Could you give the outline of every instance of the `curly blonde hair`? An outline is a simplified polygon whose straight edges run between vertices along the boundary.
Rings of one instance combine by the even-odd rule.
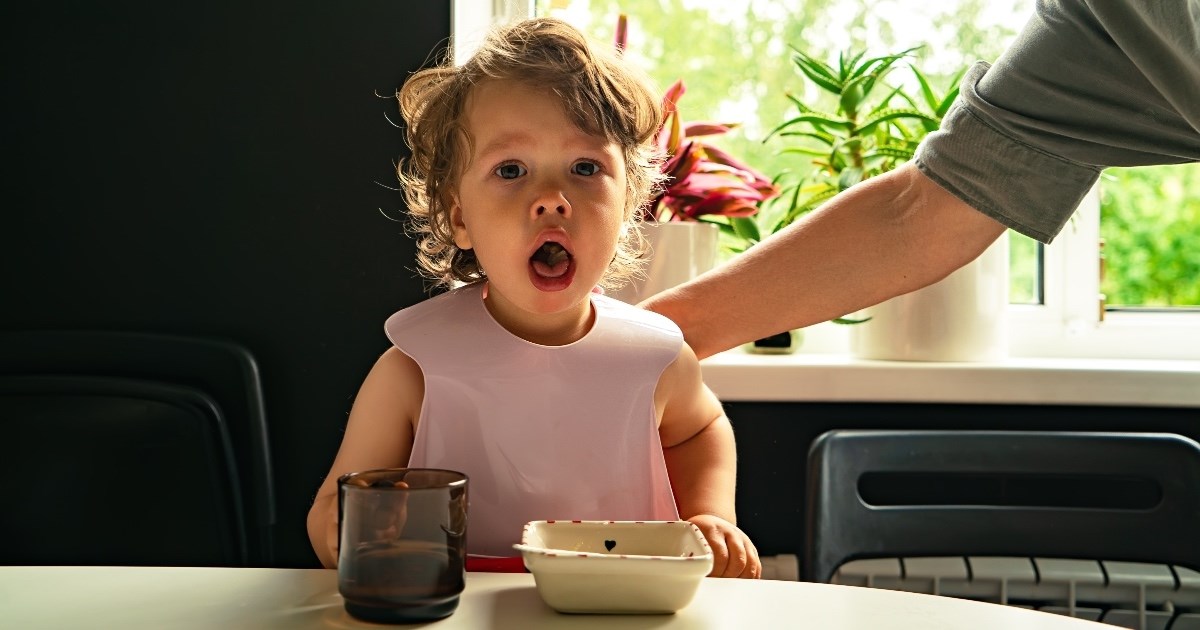
[[[474,147],[464,117],[465,104],[473,86],[485,80],[512,80],[550,89],[559,96],[569,119],[583,132],[607,138],[623,149],[627,183],[624,227],[615,256],[600,284],[606,288],[618,288],[641,269],[639,254],[643,244],[635,211],[650,201],[662,185],[662,157],[653,140],[663,121],[661,105],[644,76],[624,63],[615,54],[591,47],[583,34],[563,21],[538,17],[492,31],[472,58],[458,68],[448,63],[414,73],[397,93],[400,110],[407,124],[406,139],[412,157],[401,162],[397,170],[408,207],[411,229],[418,241],[418,261],[421,273],[437,284],[449,286],[455,281],[471,282],[486,277],[473,252],[456,247],[449,214],[462,172]]]

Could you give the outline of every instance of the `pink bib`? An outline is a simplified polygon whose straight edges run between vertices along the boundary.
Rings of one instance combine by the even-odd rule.
[[[677,357],[683,339],[678,327],[667,318],[604,296],[591,296],[596,316],[593,328],[578,342],[558,347],[536,345],[511,334],[490,317],[482,298],[482,282],[445,293],[392,315],[384,326],[390,340],[421,366],[426,392],[408,466],[456,469],[469,475],[468,552],[476,555],[513,556],[524,524],[531,520],[676,520],[678,515],[656,426],[653,396],[663,370]]]

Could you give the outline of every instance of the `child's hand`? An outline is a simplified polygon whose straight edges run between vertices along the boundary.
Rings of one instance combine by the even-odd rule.
[[[735,525],[717,516],[705,514],[701,514],[686,519],[698,527],[712,549],[714,557],[713,569],[709,577],[729,577],[758,579],[761,575],[761,563],[756,548],[747,536]]]

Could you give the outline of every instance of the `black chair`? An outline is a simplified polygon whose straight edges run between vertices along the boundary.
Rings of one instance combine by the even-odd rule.
[[[804,580],[828,582],[841,564],[855,559],[945,556],[1000,556],[1084,559],[1166,564],[1200,571],[1200,445],[1191,439],[1171,434],[968,431],[908,431],[836,430],[817,437],[809,452]]]
[[[23,516],[0,523],[0,536],[15,543],[0,553],[3,564],[101,564],[231,566],[271,566],[275,504],[267,426],[257,365],[248,350],[224,340],[129,332],[59,331],[0,331],[0,428],[5,436],[0,458],[0,496],[8,497],[5,513]]]
[[[226,422],[213,399],[197,389],[142,380],[69,376],[0,376],[0,415],[4,436],[0,493],[6,497],[7,514],[0,531],[9,544],[0,552],[2,564],[239,565],[246,563],[246,536],[237,471]]]

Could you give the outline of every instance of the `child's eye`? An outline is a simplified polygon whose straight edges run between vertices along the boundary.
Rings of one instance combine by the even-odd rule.
[[[503,179],[515,179],[522,176],[527,172],[525,168],[518,164],[504,164],[495,169],[494,173],[499,177]]]
[[[575,163],[572,167],[572,172],[577,175],[588,176],[596,174],[600,168],[597,163],[583,161]]]

